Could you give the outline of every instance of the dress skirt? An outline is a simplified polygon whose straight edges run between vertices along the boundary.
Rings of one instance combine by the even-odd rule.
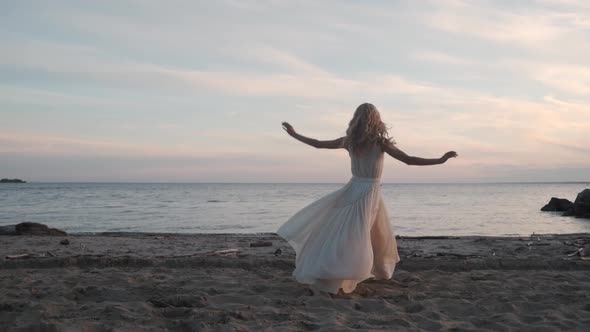
[[[377,279],[390,279],[399,260],[396,242],[383,201],[379,179],[353,177],[344,187],[323,197],[307,206],[298,212],[279,228],[277,234],[286,240],[296,252],[296,267],[292,275],[298,282],[310,285],[320,290],[335,294],[341,289],[346,293],[352,292],[361,281],[373,277]]]

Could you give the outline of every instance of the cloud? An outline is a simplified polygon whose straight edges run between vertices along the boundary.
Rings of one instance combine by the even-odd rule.
[[[571,112],[568,117],[576,119],[585,115],[589,117],[590,103],[586,103],[577,101],[568,101],[557,98],[551,95],[547,95],[542,99],[552,105],[556,105],[559,109]]]
[[[463,66],[478,65],[482,65],[482,63],[476,61],[463,58],[463,57],[452,55],[446,53],[434,51],[420,51],[412,54],[412,58],[421,61],[444,64],[447,65]]]
[[[548,138],[543,136],[539,136],[534,138],[541,142],[541,143],[550,145],[569,150],[577,154],[580,153],[584,154],[580,159],[586,160],[590,161],[590,157],[585,157],[590,155],[590,147],[579,143],[573,143],[565,142],[561,140]],[[573,161],[576,162],[578,161]]]
[[[251,57],[255,61],[264,64],[276,64],[279,70],[284,70],[291,73],[302,73],[314,76],[331,76],[331,74],[325,70],[291,53],[272,47],[264,45],[258,46],[251,46],[246,50],[239,52],[243,55]]]
[[[495,42],[502,42],[518,44],[528,47],[545,47],[546,43],[553,41],[569,31],[569,29],[560,24],[559,16],[551,15],[535,9],[528,8],[526,13],[519,13],[518,7],[506,8],[500,8],[491,2],[445,1],[447,2],[433,2],[437,9],[432,13],[427,13],[422,16],[424,23],[436,29],[456,34],[472,36]]]
[[[238,148],[218,148],[206,149],[183,146],[151,146],[144,144],[133,144],[116,140],[80,138],[65,136],[2,132],[0,136],[0,154],[23,155],[68,156],[123,157],[127,158],[136,157],[171,158],[210,158],[217,157],[221,158],[225,155],[234,156],[245,156],[248,152]]]
[[[167,83],[177,87],[190,86],[224,92],[230,94],[252,96],[283,96],[313,98],[341,98],[348,95],[403,94],[413,94],[433,89],[425,84],[411,81],[395,75],[387,74],[367,74],[344,77],[331,73],[288,52],[274,48],[264,46],[252,48],[246,53],[247,57],[259,63],[276,65],[272,72],[257,71],[224,71],[196,70],[106,57],[93,48],[58,43],[36,42],[6,44],[0,47],[0,65],[16,68],[31,69],[58,75],[77,75],[79,79],[104,81],[118,85],[124,84],[129,87],[162,87]]]
[[[88,107],[141,107],[145,107],[144,103],[128,99],[124,100],[112,98],[108,99],[89,96],[83,96],[35,88],[21,87],[0,84],[0,102],[6,102],[21,105],[50,106],[65,107],[69,106]]]
[[[532,74],[535,79],[551,87],[566,93],[588,96],[590,93],[590,66],[582,66],[558,64],[552,65],[544,64],[546,65],[533,65],[533,72]]]

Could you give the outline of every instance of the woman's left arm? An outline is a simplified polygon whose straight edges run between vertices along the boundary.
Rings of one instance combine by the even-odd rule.
[[[455,158],[459,155],[454,151],[450,151],[446,153],[440,158],[425,158],[410,156],[395,146],[390,142],[383,145],[384,152],[385,152],[394,158],[408,165],[422,166],[426,166],[443,164],[451,158]]]

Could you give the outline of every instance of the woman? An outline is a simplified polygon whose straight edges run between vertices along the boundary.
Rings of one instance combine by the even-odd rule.
[[[342,148],[348,151],[351,161],[352,179],[342,188],[314,202],[297,213],[278,229],[277,234],[289,242],[296,253],[296,267],[293,273],[294,278],[301,283],[308,284],[320,290],[335,294],[341,289],[346,293],[351,293],[359,282],[372,277],[379,279],[390,279],[399,260],[396,241],[389,223],[380,188],[380,179],[382,171],[384,152],[409,165],[436,165],[458,156],[452,150],[439,159],[428,159],[410,156],[395,147],[375,106],[365,102],[357,108],[346,132],[346,136],[331,141],[321,141],[298,134],[287,121],[282,124],[287,133],[296,139],[315,148],[336,149]]]

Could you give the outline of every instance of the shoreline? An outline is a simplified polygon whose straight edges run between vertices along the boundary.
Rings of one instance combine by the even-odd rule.
[[[103,232],[67,232],[68,236],[84,237],[91,236],[118,237],[124,237],[137,238],[153,236],[195,237],[206,236],[215,236],[238,237],[248,238],[265,237],[279,237],[275,232],[255,232],[249,233],[245,232],[207,233],[203,232],[187,233],[161,232],[119,231],[105,231]],[[417,235],[407,236],[398,234],[394,235],[397,240],[404,239],[408,240],[415,239],[427,240],[446,239],[467,239],[486,238],[500,240],[522,239],[534,237],[590,237],[590,232],[558,233],[535,233],[519,235],[518,234],[496,235],[444,235]]]
[[[142,331],[165,330],[241,331],[262,330],[298,331],[305,330],[410,330],[520,330],[527,329],[583,331],[590,323],[590,262],[575,254],[579,247],[590,247],[590,233],[558,234],[538,234],[522,237],[460,236],[401,237],[397,239],[401,259],[391,280],[368,280],[361,283],[353,293],[330,296],[293,281],[294,253],[287,243],[275,234],[205,234],[133,233],[107,233],[60,236],[0,236],[0,327],[4,330],[100,330],[109,329]],[[25,258],[6,259],[18,255],[29,255]],[[59,244],[67,238],[69,245]]]
[[[23,183],[42,184],[203,184],[207,185],[218,184],[224,185],[229,184],[281,184],[292,185],[303,184],[307,185],[312,184],[341,184],[349,180],[349,178],[341,180],[344,182],[177,182],[156,181],[154,182],[141,182],[133,181],[129,182],[121,181],[116,181],[112,182],[106,181],[27,181]],[[382,182],[382,184],[399,184],[404,185],[408,184],[415,185],[425,185],[470,184],[478,185],[481,184],[485,185],[488,184],[579,184],[590,185],[590,181],[585,181],[575,180],[573,181],[499,181],[477,182]]]
[[[71,234],[67,236],[0,236],[0,269],[28,267],[37,268],[72,267],[78,266],[91,267],[103,267],[109,265],[124,267],[173,266],[177,268],[191,268],[201,264],[231,267],[235,263],[247,266],[266,265],[272,266],[276,264],[293,268],[295,255],[290,245],[274,233],[178,234],[173,233],[103,232],[95,234]],[[590,233],[575,233],[571,234],[535,234],[527,237],[483,236],[442,236],[396,237],[400,258],[397,268],[410,271],[427,270],[462,271],[489,269],[520,270],[540,269],[545,270],[590,270],[590,264],[577,255],[569,256],[585,245],[590,246]],[[28,255],[24,258],[7,259],[7,256]],[[61,239],[68,239],[69,245],[60,245]],[[259,242],[268,242],[263,246],[250,246]],[[232,251],[228,255],[215,253],[219,251]],[[576,239],[582,239],[577,246]],[[281,255],[275,254],[278,248]]]
[[[162,232],[141,232],[109,231],[104,232],[74,232],[68,233],[68,236],[102,236],[125,237],[158,236],[234,236],[241,237],[278,236],[275,232],[234,233],[184,233]],[[461,235],[457,236],[451,235],[434,235],[412,236],[396,235],[396,239],[449,239],[472,238],[510,239],[519,238],[526,238],[534,236],[545,237],[557,237],[580,236],[590,236],[590,232],[578,232],[576,233],[535,233],[527,235]]]

